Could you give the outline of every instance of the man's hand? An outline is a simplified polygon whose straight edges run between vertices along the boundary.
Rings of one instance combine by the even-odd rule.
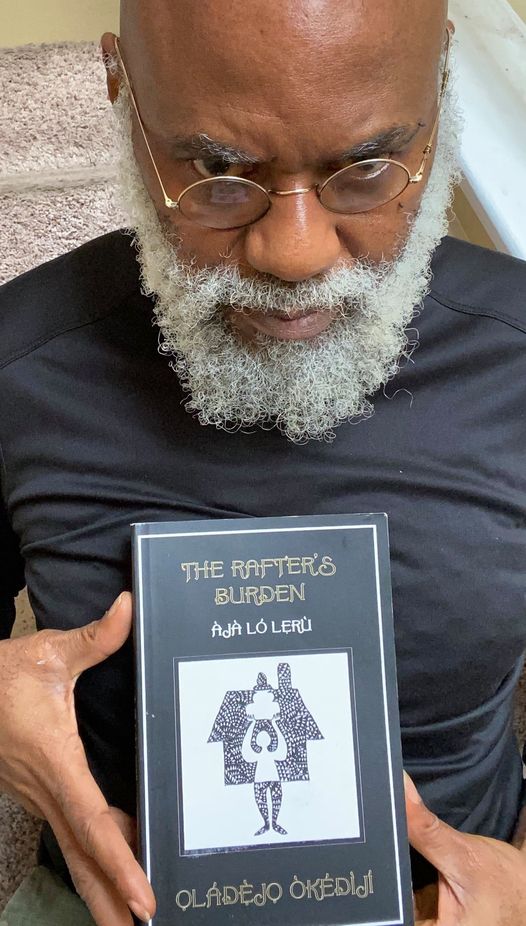
[[[406,805],[410,844],[435,866],[439,873],[438,889],[425,890],[415,896],[416,926],[524,926],[526,922],[526,856],[516,848],[503,842],[488,838],[463,834],[441,821],[424,806],[411,779],[406,775]]]
[[[155,900],[151,886],[133,854],[133,823],[122,811],[109,807],[90,772],[78,732],[74,702],[74,688],[79,675],[120,649],[129,635],[132,620],[131,595],[123,593],[103,618],[77,630],[67,631],[44,631],[17,639],[0,642],[0,789],[6,791],[35,815],[48,820],[58,840],[77,890],[86,903],[98,926],[132,926],[131,908],[140,919],[149,920],[155,911]]]

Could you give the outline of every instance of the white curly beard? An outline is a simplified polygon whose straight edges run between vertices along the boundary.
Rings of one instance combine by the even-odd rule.
[[[171,363],[187,395],[185,406],[202,424],[230,430],[278,427],[290,440],[333,439],[335,427],[347,420],[364,418],[373,414],[372,396],[398,372],[401,360],[412,353],[417,341],[410,342],[406,329],[429,289],[431,256],[448,229],[447,213],[458,177],[458,156],[462,123],[454,93],[450,87],[445,98],[435,160],[421,204],[399,256],[394,261],[373,265],[361,260],[350,267],[339,265],[321,279],[313,279],[291,285],[269,276],[256,279],[241,278],[235,265],[199,270],[179,255],[177,246],[162,225],[141,176],[131,144],[131,104],[124,88],[114,106],[120,151],[119,194],[135,234],[144,294],[154,297],[155,318],[162,333],[160,351],[173,358]],[[321,307],[334,313],[336,318],[324,333],[309,341],[283,341],[260,334],[252,345],[243,341],[225,320],[220,305],[264,311],[296,312]]]

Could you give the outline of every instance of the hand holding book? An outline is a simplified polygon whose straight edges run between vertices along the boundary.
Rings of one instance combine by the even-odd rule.
[[[415,898],[415,926],[506,926],[519,926],[526,922],[526,854],[503,841],[463,833],[447,825],[425,807],[411,778],[405,775],[406,804],[409,838],[411,845],[436,867],[439,873],[438,889],[434,891],[427,890]]]
[[[91,774],[78,731],[74,703],[74,687],[81,673],[104,660],[121,647],[129,635],[132,621],[130,594],[123,594],[101,620],[70,631],[44,631],[0,643],[0,787],[35,815],[48,820],[55,834],[75,884],[98,926],[132,926],[131,910],[147,919],[156,907],[153,892],[126,839],[130,835],[131,821],[120,811],[109,806]]]

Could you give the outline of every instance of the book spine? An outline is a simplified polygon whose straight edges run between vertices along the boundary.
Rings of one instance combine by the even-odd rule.
[[[144,655],[145,651],[145,635],[144,616],[142,603],[143,567],[140,549],[140,529],[133,527],[132,545],[133,565],[133,639],[136,680],[135,685],[135,720],[136,742],[137,827],[138,858],[150,881],[148,842],[149,838],[147,815],[147,773],[146,730],[146,706],[144,701],[145,677]],[[138,926],[139,920],[134,917],[134,921]]]

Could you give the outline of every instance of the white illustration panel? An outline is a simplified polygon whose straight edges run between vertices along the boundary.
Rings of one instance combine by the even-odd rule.
[[[345,652],[320,653],[185,661],[177,663],[176,695],[182,789],[182,852],[231,851],[237,848],[360,839],[359,776],[356,765],[349,654]]]

